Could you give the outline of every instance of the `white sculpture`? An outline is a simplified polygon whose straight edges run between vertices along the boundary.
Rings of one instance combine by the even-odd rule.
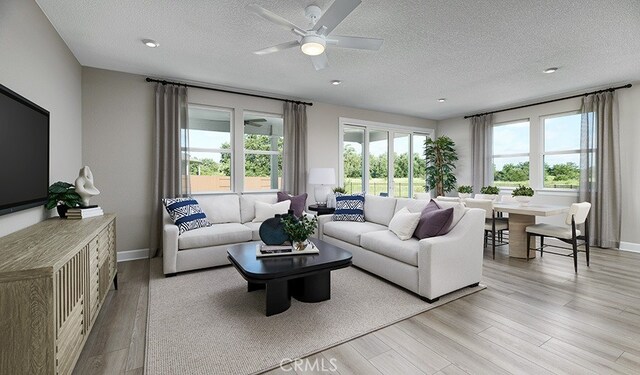
[[[77,193],[82,199],[82,205],[85,207],[89,206],[89,201],[91,197],[95,196],[100,194],[100,191],[94,186],[93,175],[89,167],[85,166],[79,170],[79,177],[75,181],[75,189]]]

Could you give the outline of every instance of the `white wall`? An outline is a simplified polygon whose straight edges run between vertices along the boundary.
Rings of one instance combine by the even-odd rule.
[[[50,182],[61,180],[73,183],[82,164],[81,143],[81,66],[36,3],[31,0],[1,0],[0,5],[0,83],[44,108],[50,111]],[[46,218],[48,214],[43,208],[38,207],[0,217],[0,236],[4,235],[34,224]]]
[[[637,229],[637,219],[640,215],[640,198],[637,192],[640,185],[640,175],[637,171],[640,160],[640,97],[640,83],[636,82],[631,89],[622,89],[617,91],[620,117],[620,141],[622,196],[622,209],[621,248],[636,250],[640,250],[640,233]],[[457,144],[460,158],[457,170],[457,176],[460,184],[470,184],[472,179],[471,172],[471,135],[470,120],[460,117],[438,121],[437,135],[449,135]],[[533,128],[534,122],[539,123],[541,116],[571,111],[580,110],[580,98],[513,110],[494,114],[494,122],[497,123],[529,118]],[[576,194],[542,192],[536,195],[534,202],[569,205],[577,200]],[[541,222],[559,223],[563,220],[559,217],[541,219]]]
[[[92,168],[96,184],[102,194],[94,199],[106,210],[117,214],[118,251],[122,251],[146,248],[148,244],[148,220],[152,179],[151,146],[154,109],[154,84],[146,83],[142,76],[84,67],[83,72],[83,146],[84,162]],[[308,167],[334,167],[337,173],[340,153],[338,139],[339,116],[415,127],[436,128],[434,121],[399,115],[325,104],[314,102],[314,106],[308,107]],[[282,114],[282,102],[278,101],[198,89],[189,89],[189,103],[236,109],[238,114],[242,110],[277,114]],[[242,134],[235,137],[236,149],[242,147]],[[242,116],[237,116],[235,129],[242,129]],[[307,191],[312,191],[312,187],[308,186]],[[243,176],[234,176],[239,180]],[[241,158],[239,152],[236,157]]]

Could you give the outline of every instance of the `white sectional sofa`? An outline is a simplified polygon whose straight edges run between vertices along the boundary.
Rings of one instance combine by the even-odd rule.
[[[477,285],[481,280],[483,256],[483,239],[485,212],[479,209],[459,208],[451,230],[445,235],[419,240],[415,237],[405,241],[400,240],[387,226],[396,212],[405,206],[412,212],[420,212],[429,201],[401,198],[391,198],[366,195],[364,206],[365,222],[334,221],[331,215],[320,216],[318,232],[320,239],[350,251],[353,255],[353,265],[373,273],[417,294],[429,302],[435,301],[446,294],[468,286]],[[456,204],[448,202],[437,202],[446,208]]]
[[[198,195],[194,197],[206,215],[208,220],[216,225],[209,227],[192,230],[179,235],[178,227],[172,221],[164,208],[163,211],[163,267],[165,276],[172,276],[180,272],[229,264],[227,257],[227,249],[229,245],[251,241],[260,241],[259,232],[260,222],[251,222],[255,217],[255,202],[260,201],[272,204],[277,202],[276,193],[271,194],[263,194],[239,195],[235,194],[215,195]]]

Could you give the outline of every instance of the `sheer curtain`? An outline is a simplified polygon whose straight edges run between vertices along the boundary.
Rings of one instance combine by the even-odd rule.
[[[589,218],[591,245],[607,248],[618,248],[620,243],[621,213],[621,192],[619,142],[618,105],[615,92],[607,92],[589,95],[582,99],[581,150],[581,166],[579,196],[580,201],[589,201],[592,205]]]
[[[162,199],[190,195],[190,188],[188,174],[188,107],[188,95],[186,87],[173,85],[163,85],[158,83],[155,90],[155,121],[153,147],[154,175],[151,205],[150,236],[150,243],[149,247],[151,257],[161,255],[160,249],[162,229]]]
[[[307,135],[307,124],[306,105],[300,103],[284,102],[284,110],[283,123],[284,127],[283,172],[283,190],[290,194],[297,195],[306,191],[306,172],[307,168],[306,157]]]
[[[479,193],[481,188],[488,185],[493,181],[492,148],[493,123],[492,114],[471,117],[472,137],[472,185],[475,193]]]

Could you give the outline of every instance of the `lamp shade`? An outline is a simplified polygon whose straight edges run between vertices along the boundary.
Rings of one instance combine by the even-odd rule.
[[[335,168],[311,168],[309,174],[309,184],[316,185],[331,185],[335,184]]]

